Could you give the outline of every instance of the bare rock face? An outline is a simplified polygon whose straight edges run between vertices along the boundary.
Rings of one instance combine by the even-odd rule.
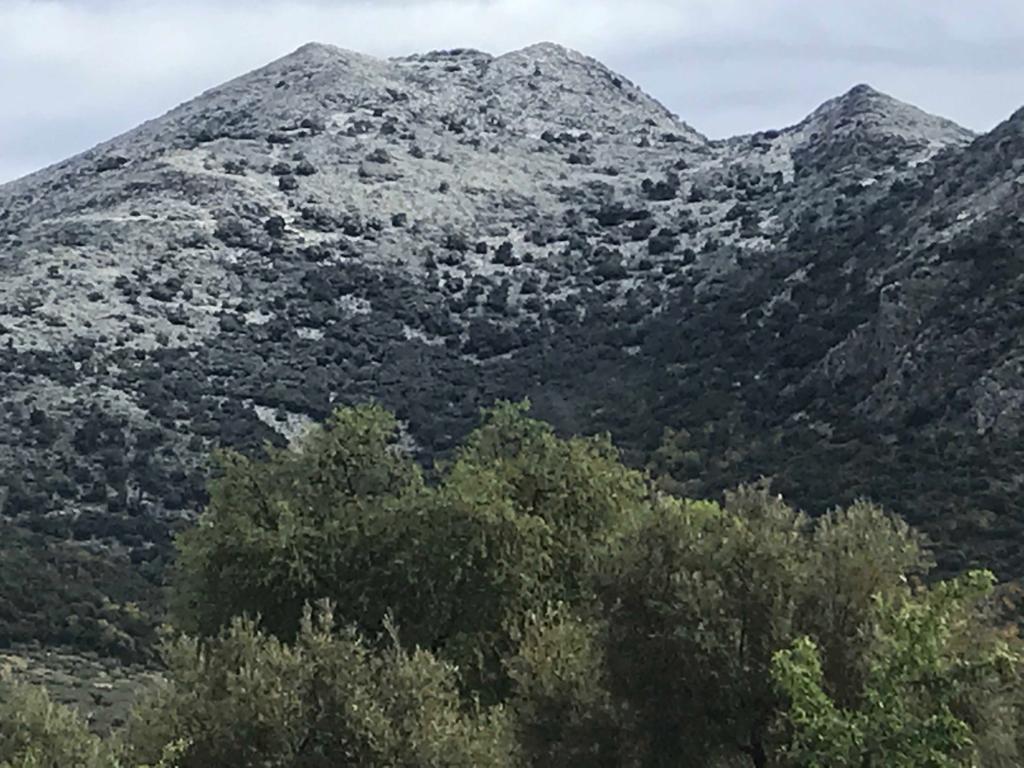
[[[663,466],[687,493],[707,494],[766,473],[793,499],[815,511],[853,495],[873,496],[958,544],[943,551],[950,568],[980,557],[1016,573],[1024,564],[997,543],[1018,521],[1009,500],[1019,487],[1017,441],[1024,423],[1024,304],[1020,300],[1024,158],[1020,114],[982,138],[862,85],[828,102],[795,126],[711,142],[621,76],[579,53],[546,42],[497,57],[467,48],[386,60],[315,44],[219,87],[120,137],[0,189],[0,497],[3,515],[49,535],[101,540],[137,551],[162,540],[167,521],[191,515],[204,502],[205,454],[218,443],[254,451],[266,440],[280,443],[336,405],[376,398],[397,412],[423,456],[443,455],[494,399],[530,397],[537,413],[569,431],[611,430],[633,462],[648,461],[666,426],[688,436],[689,467]],[[961,514],[979,507],[999,517],[1000,527],[976,530]]]

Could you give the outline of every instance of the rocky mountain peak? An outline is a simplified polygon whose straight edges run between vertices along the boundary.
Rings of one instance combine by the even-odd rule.
[[[873,109],[883,111],[898,103],[896,99],[879,91],[867,83],[860,83],[853,86],[846,92],[825,102],[817,111],[836,111],[846,114],[857,114]]]
[[[890,138],[913,144],[938,148],[952,145],[961,146],[972,140],[974,136],[972,132],[947,119],[933,115],[864,84],[858,84],[842,95],[826,101],[795,127],[803,133],[831,139],[854,137],[869,139]]]
[[[331,44],[327,44],[314,41],[310,41],[300,46],[294,51],[277,61],[301,59],[319,59],[330,58],[340,56],[365,56],[363,54],[336,46]]]
[[[595,59],[555,43],[543,42],[498,57],[490,64],[482,80],[483,97],[497,97],[509,111],[509,117],[527,132],[538,134],[555,121],[568,130],[618,134],[638,126],[646,126],[651,132],[676,134],[692,144],[706,144],[705,138],[622,75],[611,70]]]

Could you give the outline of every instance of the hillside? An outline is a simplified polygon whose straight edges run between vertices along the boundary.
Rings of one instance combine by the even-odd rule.
[[[397,413],[421,457],[444,456],[495,399],[530,397],[534,412],[566,432],[610,431],[630,462],[649,465],[687,495],[710,495],[761,475],[813,514],[862,494],[893,508],[939,540],[940,573],[980,563],[1013,578],[1024,574],[1019,545],[1020,433],[1024,418],[1024,303],[1020,300],[1024,199],[1024,113],[981,137],[862,85],[830,101],[795,126],[712,142],[599,61],[546,43],[497,57],[469,49],[384,60],[313,43],[81,155],[0,187],[0,511],[18,530],[18,551],[46,550],[50,578],[65,574],[81,543],[133,576],[157,579],[171,529],[203,505],[207,454],[217,444],[256,450],[265,440],[281,443],[337,404],[376,399]],[[0,614],[25,612],[26,595],[7,582]],[[135,581],[103,576],[98,591],[115,581],[122,599],[137,599]]]

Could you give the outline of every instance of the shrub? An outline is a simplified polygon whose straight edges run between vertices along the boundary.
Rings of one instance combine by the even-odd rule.
[[[375,653],[354,630],[335,631],[331,606],[322,604],[317,611],[306,610],[294,642],[287,644],[259,630],[252,620],[237,618],[217,636],[205,642],[185,636],[167,645],[169,681],[140,705],[126,730],[126,753],[134,763],[157,760],[168,743],[181,744],[177,768],[206,768],[210,766],[324,766],[351,765],[382,768],[402,765],[430,767],[513,766],[517,753],[506,713],[500,708],[486,710],[460,699],[455,669],[424,651],[405,651],[393,637],[384,650]]]

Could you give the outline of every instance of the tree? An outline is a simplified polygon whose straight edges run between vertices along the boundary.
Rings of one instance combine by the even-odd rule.
[[[836,509],[815,522],[808,548],[809,581],[802,599],[801,630],[809,634],[821,650],[824,678],[829,691],[838,701],[847,702],[859,690],[868,657],[865,645],[870,635],[869,627],[876,617],[874,607],[876,599],[903,593],[909,581],[917,581],[926,574],[932,564],[923,537],[904,522],[874,505],[862,501],[845,508]]]
[[[427,493],[419,467],[398,449],[395,418],[376,405],[338,410],[323,427],[314,427],[294,450],[267,449],[268,459],[259,462],[229,450],[216,455],[218,475],[211,483],[210,503],[195,527],[181,534],[172,603],[173,615],[182,630],[212,636],[238,615],[260,616],[260,626],[285,639],[297,632],[304,603],[326,597],[335,600],[345,621],[377,628],[387,610],[402,596],[406,581],[400,558],[407,541],[415,541],[416,506]]]
[[[637,764],[622,716],[609,690],[599,624],[576,617],[565,604],[530,613],[516,635],[518,646],[515,654],[505,661],[514,688],[509,707],[513,714],[518,741],[531,765],[555,768],[616,768]]]
[[[331,606],[323,605],[316,612],[307,609],[292,644],[261,631],[250,619],[237,618],[218,635],[203,642],[188,636],[177,638],[166,648],[170,680],[138,708],[125,733],[126,754],[133,764],[157,759],[168,743],[179,743],[176,768],[204,768],[212,766],[315,768],[333,766],[456,768],[516,766],[517,752],[507,715],[501,708],[484,709],[460,699],[455,669],[424,651],[406,652],[393,638],[384,650],[373,651],[354,630],[335,630]]]
[[[168,681],[139,707],[126,730],[109,742],[98,742],[73,721],[18,740],[14,709],[0,726],[22,768],[29,750],[85,749],[132,767],[160,760],[167,766],[518,766],[663,768],[873,765],[1006,768],[1022,763],[1021,644],[991,607],[989,575],[924,585],[930,564],[923,540],[904,523],[865,501],[808,518],[761,484],[726,493],[723,503],[688,500],[657,491],[645,476],[624,466],[607,437],[562,439],[519,405],[504,403],[486,413],[482,424],[431,478],[399,447],[396,420],[375,405],[340,410],[296,446],[256,460],[223,453],[209,506],[196,528],[180,537],[174,613],[185,634],[167,644]]]
[[[539,518],[558,533],[551,554],[556,571],[555,576],[568,590],[578,592],[585,587],[579,578],[587,572],[597,549],[594,545],[606,535],[646,512],[651,497],[649,486],[643,474],[626,468],[608,436],[559,438],[548,424],[527,417],[528,401],[518,404],[502,403],[488,413],[484,424],[468,437],[452,470],[454,478],[481,471],[494,471],[519,513]]]
[[[292,450],[268,450],[268,459],[258,462],[230,452],[219,455],[221,474],[213,484],[210,503],[196,527],[180,537],[174,604],[179,627],[202,636],[215,633],[237,615],[258,616],[259,626],[286,640],[297,631],[299,610],[305,602],[328,598],[335,604],[341,621],[371,632],[391,614],[407,647],[422,647],[438,652],[464,669],[463,681],[492,701],[508,693],[502,658],[514,649],[508,633],[509,622],[550,601],[590,599],[585,576],[602,538],[623,521],[643,512],[648,492],[642,475],[624,467],[607,438],[557,438],[549,426],[526,416],[526,404],[501,404],[490,411],[434,485],[427,485],[418,466],[397,447],[395,419],[376,406],[339,409],[323,428],[314,429]]]
[[[776,698],[769,671],[774,651],[790,642],[799,608],[798,600],[807,576],[803,531],[808,522],[763,488],[745,488],[727,496],[725,508],[709,503],[663,499],[635,529],[625,534],[612,550],[599,586],[608,619],[607,650],[612,690],[635,711],[636,738],[642,742],[651,766],[708,765],[715,760],[747,754],[756,766],[767,765],[768,746],[766,740]]]
[[[376,650],[352,629],[336,630],[330,605],[307,611],[291,644],[259,630],[253,621],[239,617],[213,638],[178,636],[168,640],[164,650],[167,667],[165,681],[140,700],[123,731],[104,739],[92,733],[75,710],[52,703],[43,689],[0,682],[0,768],[205,768],[211,766],[315,768],[351,765],[372,768],[415,766],[425,768],[512,768],[521,764],[510,716],[503,707],[483,707],[461,696],[456,669],[425,651],[402,649],[391,630],[384,648]]]
[[[973,572],[953,581],[890,596],[876,595],[872,601],[874,623],[866,641],[866,670],[854,702],[844,707],[828,692],[818,647],[808,636],[798,639],[791,648],[777,652],[773,664],[773,677],[789,703],[781,713],[780,728],[787,736],[780,764],[796,768],[885,766],[895,768],[965,768],[1011,758],[1019,765],[1019,753],[996,755],[985,742],[989,723],[974,721],[978,693],[1000,697],[1003,710],[1012,712],[1018,708],[1010,691],[1019,686],[1021,654],[1006,638],[990,632],[978,632],[977,605],[991,590],[994,580],[988,572]]]
[[[503,403],[486,413],[484,423],[468,437],[441,481],[439,510],[434,514],[435,551],[443,555],[443,568],[452,579],[448,591],[461,620],[454,622],[446,652],[465,669],[479,669],[480,688],[502,698],[510,692],[503,659],[516,652],[510,632],[529,614],[559,601],[582,609],[595,601],[590,577],[606,543],[620,528],[643,517],[651,497],[643,474],[624,467],[608,437],[560,439],[548,424],[526,417],[527,403]]]
[[[663,498],[637,526],[624,532],[611,546],[595,587],[602,599],[607,624],[604,639],[610,691],[635,714],[632,738],[641,743],[651,765],[706,765],[745,758],[755,766],[768,766],[786,743],[785,731],[776,728],[784,704],[775,676],[776,654],[804,637],[815,646],[822,693],[842,707],[859,701],[875,660],[871,650],[883,618],[875,604],[898,600],[930,565],[920,537],[899,520],[864,502],[835,510],[813,521],[794,511],[762,485],[727,494],[724,506]],[[993,681],[978,679],[961,689],[961,706],[967,708],[968,694],[975,714],[966,718],[971,734],[993,754],[1015,754],[1014,740],[997,734],[1019,732],[1016,704],[1002,692],[993,699]],[[980,612],[963,616],[964,625],[977,636],[999,634],[991,618]],[[928,639],[921,636],[907,639],[911,647]]]
[[[62,768],[73,765],[79,768],[119,768],[115,754],[99,737],[89,732],[86,725],[74,710],[55,704],[42,689],[0,680],[0,768]]]

